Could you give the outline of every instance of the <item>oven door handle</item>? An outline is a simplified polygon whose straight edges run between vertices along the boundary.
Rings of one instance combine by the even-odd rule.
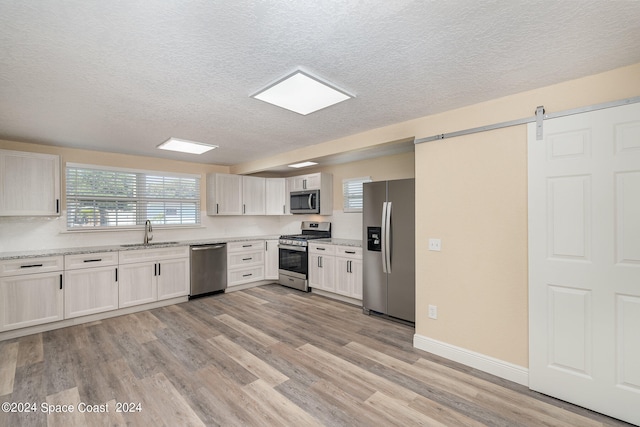
[[[306,252],[306,247],[302,246],[296,246],[283,244],[279,244],[278,247],[281,249],[291,250],[301,252]]]

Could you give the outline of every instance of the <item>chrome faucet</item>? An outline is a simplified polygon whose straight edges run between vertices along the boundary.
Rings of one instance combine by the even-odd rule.
[[[152,227],[151,222],[148,218],[145,222],[145,226],[144,243],[145,245],[150,243],[148,242],[153,239],[153,236],[148,234],[152,232]]]

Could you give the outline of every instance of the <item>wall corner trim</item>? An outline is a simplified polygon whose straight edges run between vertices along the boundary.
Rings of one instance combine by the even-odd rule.
[[[508,380],[528,387],[529,377],[529,373],[527,368],[520,366],[469,350],[449,344],[414,333],[413,346],[418,349],[429,352],[448,359]]]

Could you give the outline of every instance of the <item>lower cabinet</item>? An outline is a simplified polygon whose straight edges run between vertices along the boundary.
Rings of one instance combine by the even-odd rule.
[[[342,246],[329,245],[317,243],[312,243],[309,247],[309,284],[312,288],[335,293],[359,300],[362,300],[362,287],[363,273],[362,252],[361,248]]]
[[[227,270],[228,280],[227,287],[230,288],[251,282],[263,280],[265,276],[265,245],[264,240],[254,241],[233,242],[227,243]]]
[[[173,247],[171,248],[135,250],[120,252],[119,279],[119,307],[122,308],[182,296],[189,295],[189,257],[188,247]]]
[[[63,256],[36,258],[0,262],[0,331],[5,331],[57,321],[63,319]]]
[[[356,299],[362,299],[363,279],[363,266],[362,259],[350,258],[346,257],[336,256],[336,283],[335,292]]]
[[[96,253],[80,255],[71,255],[65,256],[65,275],[64,310],[65,318],[71,318],[108,311],[118,309],[118,269],[118,252],[108,252],[106,253]]]
[[[266,280],[278,280],[279,276],[279,252],[278,245],[279,241],[276,239],[272,240],[265,240],[265,259],[264,263],[265,267],[264,278]]]
[[[308,274],[309,286],[314,289],[319,289],[331,292],[335,292],[336,288],[335,277],[335,246],[319,244],[312,244],[307,248],[309,249]]]

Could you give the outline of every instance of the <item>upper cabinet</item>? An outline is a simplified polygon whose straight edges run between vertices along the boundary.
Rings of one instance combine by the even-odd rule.
[[[290,182],[290,191],[315,190],[322,190],[324,182],[331,181],[331,175],[324,173],[314,173],[311,174],[296,176],[289,178]]]
[[[242,215],[242,210],[243,191],[242,188],[242,176],[238,175],[216,173],[214,174],[207,174],[207,215]]]
[[[285,183],[284,178],[269,178],[216,173],[207,175],[207,215],[283,215],[286,196]]]
[[[60,157],[56,155],[5,150],[0,150],[0,216],[55,216],[60,215]]]
[[[266,193],[266,202],[265,207],[266,211],[266,215],[283,215],[287,214],[287,199],[286,182],[285,178],[267,178],[265,183]]]
[[[265,204],[266,198],[265,178],[248,176],[242,176],[243,199],[242,214],[247,215],[265,215]]]

